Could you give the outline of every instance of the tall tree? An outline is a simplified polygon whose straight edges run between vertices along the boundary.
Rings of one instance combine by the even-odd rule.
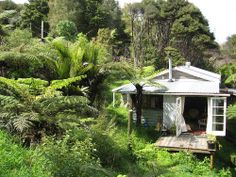
[[[49,14],[49,21],[51,30],[54,31],[57,24],[62,20],[68,20],[73,22],[77,25],[78,32],[82,32],[90,37],[96,36],[99,28],[106,28],[106,27],[118,29],[118,33],[122,35],[123,29],[121,18],[121,12],[119,8],[118,3],[114,0],[58,0],[49,0],[49,5],[50,9]]]
[[[18,6],[17,4],[10,0],[2,0],[4,1],[0,1],[0,13],[6,10],[15,10],[19,7]]]
[[[190,61],[195,65],[199,66],[203,65],[204,52],[208,50],[217,48],[217,44],[214,41],[214,35],[210,32],[208,22],[204,17],[199,9],[192,4],[187,2],[183,0],[176,1],[170,0],[169,2],[168,0],[169,6],[173,4],[173,8],[180,8],[176,12],[177,19],[174,22],[171,29],[171,34],[173,41],[171,44],[179,50],[185,58],[186,60]]]
[[[222,49],[223,53],[227,56],[233,59],[236,59],[236,34],[233,35],[227,38],[227,40],[225,44],[223,44]]]
[[[48,1],[49,9],[48,19],[50,26],[50,30],[54,33],[56,29],[57,24],[61,21],[67,20],[70,21],[74,22],[78,28],[79,23],[78,25],[77,21],[81,18],[81,9],[83,5],[83,1],[73,0],[50,0]]]
[[[34,36],[40,36],[41,30],[41,21],[44,21],[45,23],[44,28],[46,35],[49,30],[49,27],[47,21],[47,15],[49,11],[48,0],[29,0],[29,4],[25,4],[22,11],[21,12],[21,16],[22,20],[21,23],[21,27],[28,28],[30,28],[31,29]]]
[[[218,47],[214,41],[214,36],[209,30],[208,22],[201,13],[199,9],[187,1],[183,0],[166,0],[168,1],[161,0],[157,1],[151,0],[145,0],[137,6],[137,4],[132,4],[125,8],[124,13],[125,20],[132,39],[132,49],[137,52],[140,52],[138,62],[142,65],[149,64],[154,62],[158,68],[164,67],[166,65],[165,56],[165,48],[170,47],[177,49],[185,59],[191,61],[195,65],[202,65],[204,62],[205,52],[209,50]],[[126,13],[129,12],[133,12],[135,8],[136,17],[133,13]],[[137,48],[136,46],[142,46]]]

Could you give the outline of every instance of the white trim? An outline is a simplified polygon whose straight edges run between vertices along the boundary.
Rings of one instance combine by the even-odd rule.
[[[230,95],[231,94],[216,93],[195,93],[179,92],[174,92],[176,93],[172,92],[166,93],[167,92],[163,93],[161,92],[157,93],[151,92],[147,92],[143,91],[143,94],[152,95],[168,95],[183,96],[206,96],[221,97],[229,97]],[[133,92],[134,95],[137,92]]]
[[[199,68],[193,67],[191,66],[190,68],[183,66],[178,67],[174,68],[178,71],[186,73],[194,76],[197,77],[210,81],[213,81],[220,82],[220,80],[221,76],[218,74],[207,71]]]
[[[126,84],[116,88],[112,89],[112,92],[116,92],[123,88],[124,87],[131,85],[134,85],[131,83],[127,84]]]

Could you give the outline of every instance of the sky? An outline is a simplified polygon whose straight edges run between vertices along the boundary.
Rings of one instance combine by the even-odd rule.
[[[236,34],[236,25],[235,21],[236,15],[236,0],[189,0],[189,2],[191,2],[197,6],[201,11],[207,20],[208,20],[211,32],[214,32],[215,36],[217,42],[221,44],[223,43],[228,39],[226,38],[232,35],[232,34]],[[125,3],[141,2],[140,1],[142,0],[118,0],[121,7],[123,7]],[[26,0],[13,0],[14,2],[19,3],[24,3],[28,1]]]

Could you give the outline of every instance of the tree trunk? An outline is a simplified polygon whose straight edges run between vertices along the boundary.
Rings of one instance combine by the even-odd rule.
[[[143,96],[142,92],[143,88],[140,84],[137,84],[135,85],[137,92],[136,94],[131,96],[133,104],[134,108],[135,106],[136,114],[136,124],[137,128],[139,126],[141,126],[141,122],[142,110],[142,104]]]

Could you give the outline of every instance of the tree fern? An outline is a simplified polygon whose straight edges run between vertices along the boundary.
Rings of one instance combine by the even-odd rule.
[[[29,93],[26,86],[25,85],[17,84],[17,82],[16,81],[12,79],[8,79],[3,77],[0,77],[0,93],[8,96],[12,96],[18,98],[23,99],[28,96],[29,96]]]
[[[1,108],[0,109],[7,105],[14,105],[15,107],[15,105],[20,103],[19,100],[18,101],[15,97],[11,96],[0,95],[0,104]]]
[[[38,101],[35,105],[36,107],[40,108],[40,113],[49,116],[54,116],[58,113],[60,113],[70,109],[72,109],[77,112],[75,113],[79,116],[87,115],[91,114],[95,114],[97,111],[97,110],[88,105],[88,99],[84,97],[80,96],[56,96],[58,97],[46,98],[39,100]]]
[[[236,104],[234,104],[229,106],[228,105],[227,112],[227,117],[231,119],[236,118]]]
[[[42,94],[45,90],[46,86],[50,85],[49,84],[48,81],[46,81],[41,79],[35,78],[19,78],[18,80],[17,78],[17,83],[18,83],[25,86],[29,90],[30,94],[34,95],[38,95]]]
[[[32,122],[30,121],[32,118],[33,117],[31,113],[23,113],[19,115],[13,120],[13,125],[16,129],[17,131],[22,132],[26,129],[31,127],[32,126]]]

